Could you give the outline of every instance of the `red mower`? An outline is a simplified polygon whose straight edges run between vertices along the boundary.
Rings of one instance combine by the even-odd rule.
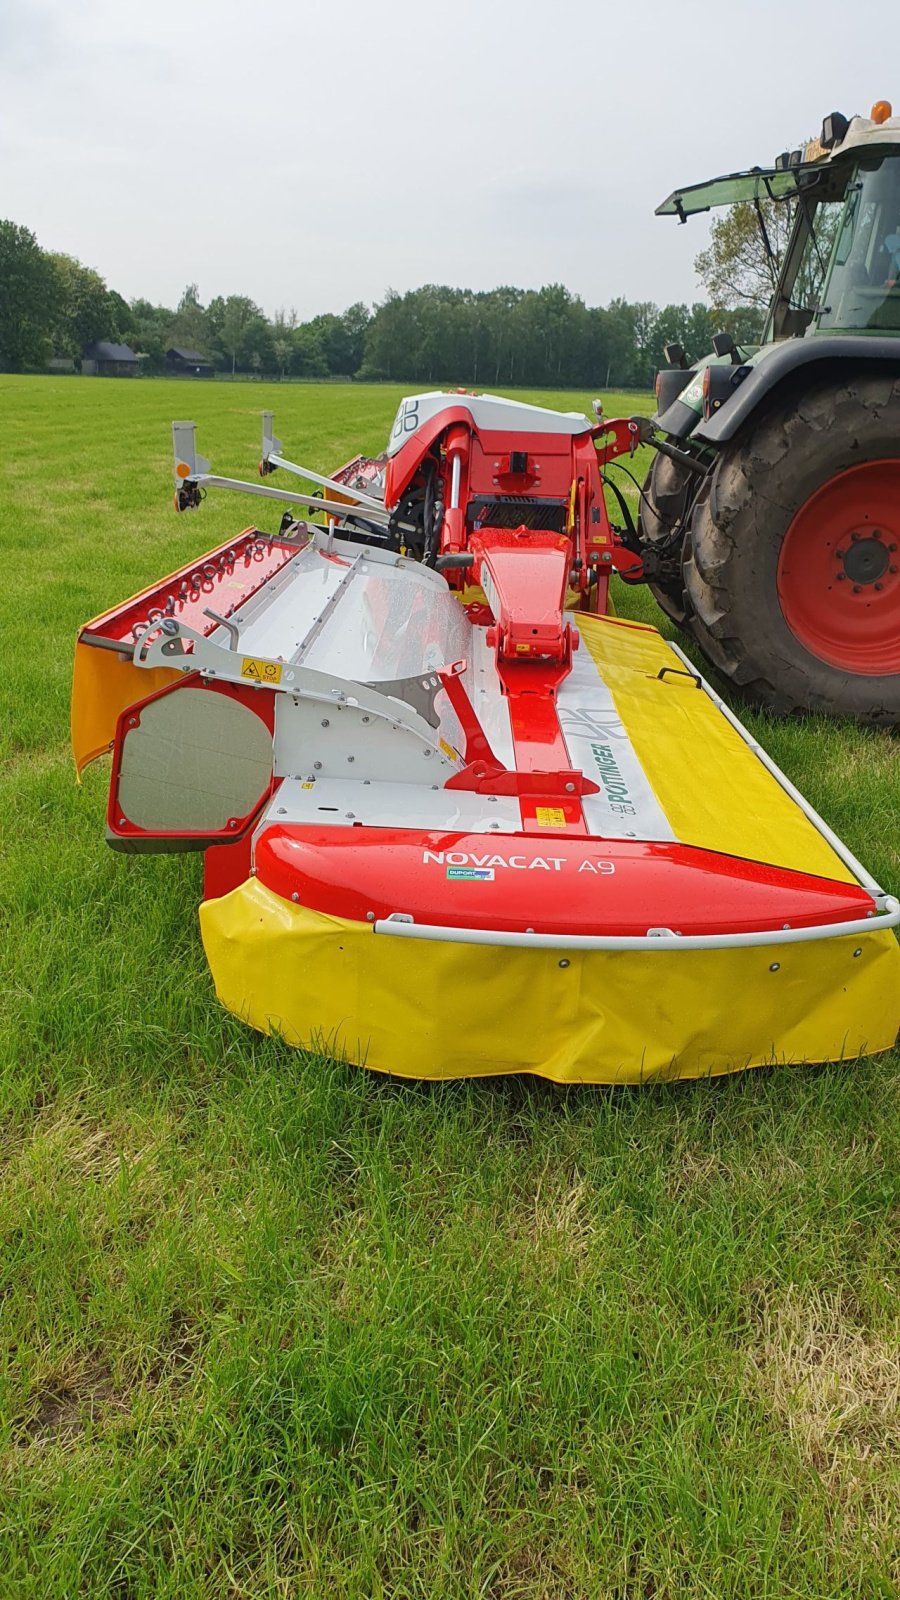
[[[900,1023],[900,911],[770,761],[683,653],[652,629],[608,614],[609,575],[641,576],[638,542],[611,527],[604,498],[604,467],[636,443],[636,422],[603,422],[485,395],[430,393],[402,401],[383,459],[359,458],[330,478],[287,461],[265,415],[261,473],[291,472],[312,487],[295,492],[213,476],[196,451],[192,424],[174,424],[177,508],[197,507],[207,489],[235,490],[289,506],[274,534],[251,529],[82,629],[76,656],[73,731],[78,767],[111,749],[108,841],[119,851],[204,850],[206,867],[201,930],[219,997],[239,1017],[296,1045],[323,1047],[385,1072],[433,1078],[529,1071],[560,1081],[624,1081],[725,1072],[764,1062],[852,1056],[892,1045]]]

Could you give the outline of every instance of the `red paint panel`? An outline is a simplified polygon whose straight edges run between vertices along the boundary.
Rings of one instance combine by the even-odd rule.
[[[586,840],[555,834],[551,828],[528,835],[465,834],[391,829],[271,825],[257,838],[255,858],[259,880],[284,898],[349,920],[364,921],[403,911],[423,923],[484,929],[590,935],[645,935],[649,927],[667,927],[683,935],[759,931],[833,923],[865,916],[873,910],[872,899],[859,887],[673,843]]]
[[[448,404],[447,408],[438,413],[419,428],[387,463],[385,479],[385,504],[389,507],[395,506],[415,475],[422,461],[434,443],[451,423],[459,423],[471,429],[472,421],[468,408]]]
[[[485,571],[489,574],[497,600],[498,647],[500,656],[515,660],[550,657],[556,660],[566,659],[568,652],[568,630],[563,624],[562,614],[572,555],[571,542],[563,536],[546,533],[518,532],[488,528],[471,541],[481,582],[485,582]]]
[[[251,871],[251,834],[248,830],[243,837],[228,845],[217,845],[206,850],[204,856],[203,900],[218,898],[230,892],[246,881]]]
[[[496,494],[553,499],[563,502],[567,500],[573,476],[573,440],[567,435],[482,433],[473,436],[470,470],[470,490],[473,495]],[[523,453],[527,456],[527,470],[522,474],[510,472],[510,449]]]

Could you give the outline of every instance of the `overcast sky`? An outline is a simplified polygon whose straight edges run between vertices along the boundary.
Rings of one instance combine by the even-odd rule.
[[[707,239],[706,221],[654,220],[653,209],[676,185],[773,159],[778,149],[818,130],[825,112],[866,112],[877,97],[900,103],[900,12],[885,0],[754,0],[739,6],[726,0],[648,0],[627,7],[597,0],[456,0],[452,6],[356,0],[258,0],[0,0],[0,214],[33,228],[42,246],[75,254],[122,293],[174,305],[187,281],[197,280],[204,304],[217,293],[247,293],[270,313],[294,306],[302,318],[432,281],[477,288],[562,281],[593,305],[618,295],[662,303],[698,297],[692,261]]]

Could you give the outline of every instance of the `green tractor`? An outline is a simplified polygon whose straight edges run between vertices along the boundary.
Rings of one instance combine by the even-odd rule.
[[[739,347],[727,333],[715,336],[713,353],[692,364],[677,344],[666,348],[667,367],[657,376],[657,413],[640,431],[657,452],[642,492],[638,532],[646,577],[665,612],[690,632],[719,673],[777,713],[820,710],[881,726],[900,725],[900,120],[880,101],[869,118],[830,115],[812,146],[779,156],[772,169],[756,168],[676,191],[658,208],[657,215],[687,216],[744,200],[754,204],[767,250],[763,200],[791,206],[794,217],[760,347]]]

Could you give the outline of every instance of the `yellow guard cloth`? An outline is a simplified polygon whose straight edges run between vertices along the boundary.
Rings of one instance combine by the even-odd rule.
[[[617,1083],[726,1073],[759,1064],[849,1058],[891,1047],[900,1025],[900,947],[889,930],[855,937],[722,951],[578,952],[405,941],[374,933],[371,925],[347,921],[290,904],[252,878],[226,896],[202,904],[202,936],[219,998],[238,1017],[262,1031],[280,1034],[289,1044],[317,1048],[399,1076],[436,1079],[528,1071],[562,1083]]]

